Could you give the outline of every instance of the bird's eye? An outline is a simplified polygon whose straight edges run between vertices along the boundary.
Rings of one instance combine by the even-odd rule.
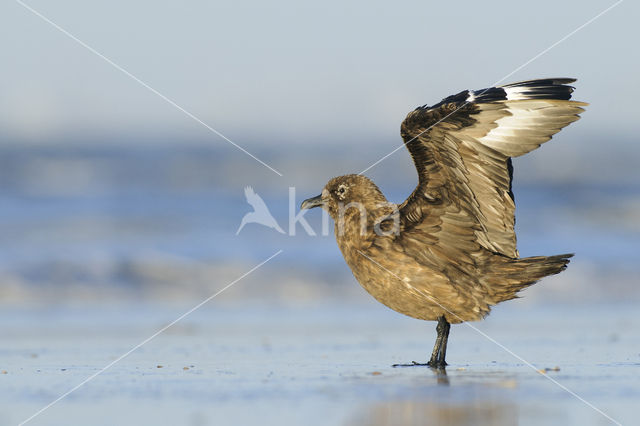
[[[337,192],[339,195],[343,195],[345,194],[347,189],[346,188],[344,185],[340,185],[337,190]]]

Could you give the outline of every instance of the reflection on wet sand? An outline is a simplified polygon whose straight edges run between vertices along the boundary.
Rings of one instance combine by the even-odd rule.
[[[468,403],[453,403],[412,400],[382,402],[366,407],[358,412],[347,424],[352,425],[370,425],[374,426],[399,425],[407,426],[428,425],[507,425],[514,425],[518,423],[517,409],[515,405],[488,401],[476,401]]]
[[[450,384],[449,379],[446,372],[446,369],[442,368],[438,368],[433,370],[436,377],[437,384],[440,385],[449,386]]]
[[[488,393],[478,399],[474,398],[466,401],[450,401],[445,398],[437,397],[433,398],[422,394],[422,398],[392,400],[361,407],[347,423],[357,425],[392,426],[401,425],[405,426],[422,425],[511,425],[518,424],[518,410],[516,404],[494,399]],[[433,369],[429,368],[435,378],[435,383],[439,386],[449,387],[451,384],[445,368]]]

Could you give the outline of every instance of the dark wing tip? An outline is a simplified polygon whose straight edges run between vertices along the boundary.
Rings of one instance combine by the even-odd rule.
[[[500,86],[498,87],[510,87],[533,86],[540,86],[559,85],[563,85],[572,83],[578,80],[575,78],[560,77],[562,78],[550,78],[529,80],[521,81],[508,84]]]
[[[438,103],[431,106],[427,105],[420,106],[410,113],[402,124],[402,128],[411,127],[409,121],[422,121],[416,119],[417,115],[421,117],[426,113],[439,110],[443,105],[448,107],[431,117],[436,124],[459,110],[463,113],[473,114],[476,107],[474,105],[478,104],[507,101],[526,100],[570,100],[575,88],[567,84],[575,82],[575,78],[559,77],[561,78],[547,78],[521,81],[495,87],[491,87],[477,90],[465,90],[445,98]],[[464,108],[467,104],[470,108]],[[585,106],[589,104],[580,103]]]
[[[446,97],[438,103],[431,106],[425,105],[418,107],[417,110],[423,110],[436,109],[447,104],[454,104],[458,107],[461,107],[467,103],[485,103],[510,100],[529,100],[536,99],[567,100],[571,99],[571,95],[575,88],[567,84],[575,82],[576,78],[570,78],[562,77],[560,78],[549,78],[521,81],[495,87],[491,87],[477,90],[465,90],[451,96]]]
[[[439,108],[444,105],[449,104],[454,104],[458,106],[464,105],[464,103],[468,101],[471,93],[469,90],[464,90],[456,94],[446,97],[436,104],[430,106],[426,104],[421,106],[416,109],[419,110],[431,110]]]
[[[473,102],[479,103],[506,100],[533,100],[537,99],[556,100],[567,100],[571,99],[571,95],[575,88],[567,84],[577,81],[573,78],[548,78],[544,79],[540,79],[517,82],[492,88],[484,89],[472,92],[470,97]]]

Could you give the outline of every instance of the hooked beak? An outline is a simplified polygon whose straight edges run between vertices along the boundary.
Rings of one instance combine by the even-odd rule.
[[[314,208],[315,207],[320,207],[324,205],[321,194],[319,195],[314,197],[304,200],[301,205],[301,210]]]

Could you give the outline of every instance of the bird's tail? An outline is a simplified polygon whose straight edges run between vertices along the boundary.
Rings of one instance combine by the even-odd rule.
[[[547,276],[557,274],[565,270],[573,254],[563,254],[551,256],[539,256],[507,260],[501,265],[489,273],[490,288],[497,303],[498,302],[515,298],[519,291],[535,283],[539,280]]]

